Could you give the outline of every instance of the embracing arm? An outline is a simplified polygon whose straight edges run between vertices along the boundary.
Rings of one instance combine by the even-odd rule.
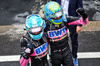
[[[79,8],[75,11],[77,11],[77,13],[81,15],[80,19],[79,17],[67,17],[68,25],[81,25],[79,24],[84,25],[86,25],[88,22],[88,15],[86,14],[84,9],[83,8]]]

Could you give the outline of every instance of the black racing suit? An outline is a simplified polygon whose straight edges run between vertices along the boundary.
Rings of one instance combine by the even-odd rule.
[[[67,17],[67,22],[65,22],[63,21],[59,26],[52,24],[54,23],[47,22],[47,24],[45,30],[47,34],[48,44],[50,44],[51,52],[51,60],[52,66],[61,66],[59,65],[63,64],[63,66],[74,66],[73,59],[72,58],[72,54],[70,50],[70,48],[68,42],[68,37],[67,33],[68,23],[71,22],[78,20],[79,20],[79,17]]]
[[[31,64],[31,66],[49,66],[47,61],[47,43],[45,41],[43,36],[40,40],[37,41],[32,39],[32,38],[31,39],[28,33],[22,37],[20,41],[21,41],[21,59],[20,59],[20,64],[21,64],[21,66],[26,66],[26,64],[25,64],[27,62],[27,60],[29,60],[29,57],[31,61],[30,65]],[[30,48],[31,49],[31,53],[27,53],[25,51],[27,48]],[[32,56],[32,53],[34,54],[35,53],[39,54],[40,55]],[[30,45],[28,45],[30,43]],[[41,55],[40,53],[42,53]],[[30,61],[28,61],[29,63]],[[35,50],[37,50],[35,51]],[[42,49],[41,49],[42,48]],[[45,51],[45,52],[44,51]],[[44,52],[44,53],[43,52]],[[26,61],[25,61],[26,60]]]

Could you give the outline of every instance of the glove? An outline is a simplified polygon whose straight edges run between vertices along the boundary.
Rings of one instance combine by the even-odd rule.
[[[85,13],[85,12],[84,8],[79,8],[75,11],[80,14],[80,15]]]
[[[82,16],[84,20],[85,20],[88,16],[85,11],[84,8],[79,8],[75,11]]]
[[[34,53],[33,52],[33,48],[34,50],[33,45],[34,44],[28,43],[26,49],[23,54],[23,56],[25,59],[29,59],[30,54]]]
[[[25,52],[28,53],[32,54],[33,52],[33,48],[34,50],[33,44],[30,43],[30,41],[27,45],[27,50],[26,48]]]

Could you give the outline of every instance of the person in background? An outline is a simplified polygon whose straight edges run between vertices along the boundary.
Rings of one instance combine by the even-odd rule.
[[[36,14],[32,14],[34,15],[29,15],[26,20],[25,26],[26,34],[22,36],[22,38],[20,40],[21,46],[20,44],[21,48],[21,52],[20,65],[22,66],[26,66],[29,62],[29,66],[49,66],[47,60],[47,44],[45,40],[44,39],[44,35],[43,37],[44,33],[43,35],[44,31],[44,30],[46,26],[46,25],[45,21],[38,15]]]
[[[67,35],[68,31],[67,30],[69,25],[77,25],[81,24],[82,25],[86,25],[88,22],[88,15],[86,14],[84,9],[82,8],[78,8],[77,11],[81,16],[82,17],[73,17],[67,16],[62,12],[62,8],[61,8],[60,4],[54,1],[51,1],[47,3],[44,7],[44,14],[47,20],[45,31],[47,35],[47,37],[48,43],[51,49],[51,60],[52,66],[60,66],[62,64],[64,66],[74,66],[73,60],[72,58],[72,54],[70,50],[70,48],[68,42],[68,33]]]
[[[61,6],[63,10],[64,14],[68,15],[66,16],[80,17],[80,16],[76,11],[76,9],[81,8],[79,7],[83,8],[83,5],[82,0],[51,0],[54,1],[58,2]],[[78,34],[81,30],[82,29],[82,25],[70,25],[69,28],[71,41],[72,47],[72,51],[73,59],[75,66],[79,65],[78,64],[77,58],[78,46]]]

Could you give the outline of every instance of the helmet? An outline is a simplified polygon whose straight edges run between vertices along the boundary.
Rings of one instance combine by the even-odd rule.
[[[62,23],[63,19],[62,15],[63,15],[61,6],[56,2],[52,1],[48,2],[44,7],[44,14],[47,19],[54,24],[58,24],[57,25]],[[59,19],[55,19],[53,18],[58,18],[56,17],[60,17]]]
[[[41,39],[42,35],[43,37],[44,28],[46,27],[46,23],[45,22],[40,16],[36,14],[37,15],[29,15],[26,19],[25,27],[29,35],[32,39],[37,40]]]

